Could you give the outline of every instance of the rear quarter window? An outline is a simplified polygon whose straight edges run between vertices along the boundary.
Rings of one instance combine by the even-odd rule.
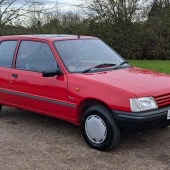
[[[2,41],[0,44],[0,66],[6,67],[10,67],[8,68],[12,67],[12,64],[15,51],[17,43],[18,42],[13,40],[11,41]]]

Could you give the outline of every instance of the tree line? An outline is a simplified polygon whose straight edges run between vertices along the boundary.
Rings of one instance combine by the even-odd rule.
[[[80,12],[62,12],[59,8],[57,4],[49,10],[48,11],[42,1],[34,0],[0,0],[0,35],[23,34],[68,34],[91,35],[101,38],[127,59],[161,59],[166,60],[170,59],[170,0],[155,0],[151,1],[143,0],[90,0],[84,4],[83,1],[79,8]]]

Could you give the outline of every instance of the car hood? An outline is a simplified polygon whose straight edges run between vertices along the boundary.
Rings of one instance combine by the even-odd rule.
[[[102,72],[94,73],[80,74],[80,76],[84,77],[84,78],[99,82],[100,83],[122,89],[134,94],[138,97],[149,96],[158,96],[164,94],[170,93],[170,75],[168,74],[161,73],[154,71],[149,70],[135,67],[130,67],[132,68],[127,68]]]

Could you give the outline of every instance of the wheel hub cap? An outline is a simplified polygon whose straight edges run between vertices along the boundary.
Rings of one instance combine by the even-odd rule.
[[[93,115],[89,116],[86,120],[85,125],[85,130],[88,137],[93,143],[99,144],[103,142],[106,138],[107,134],[107,128],[105,123],[100,117],[95,115]]]

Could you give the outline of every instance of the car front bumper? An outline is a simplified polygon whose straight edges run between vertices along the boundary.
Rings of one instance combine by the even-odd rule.
[[[168,111],[169,109],[170,111],[170,106],[166,106],[168,107],[165,107],[149,111],[141,112],[129,112],[114,110],[112,111],[116,120],[117,120],[119,126],[121,130],[126,131],[138,131],[144,129],[154,128],[158,127],[162,127],[170,125],[170,120],[167,119]]]

